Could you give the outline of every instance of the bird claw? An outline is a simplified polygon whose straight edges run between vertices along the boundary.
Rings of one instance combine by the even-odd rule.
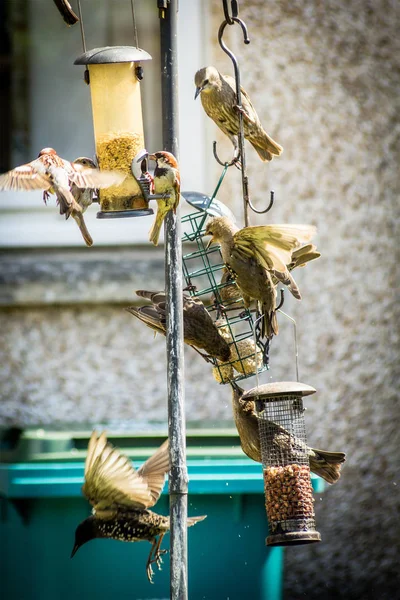
[[[50,195],[48,191],[43,191],[43,200],[45,204],[46,206],[47,204],[48,199],[49,201]]]

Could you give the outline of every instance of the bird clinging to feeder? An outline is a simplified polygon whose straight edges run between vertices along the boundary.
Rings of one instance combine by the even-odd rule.
[[[210,356],[215,357],[225,362],[229,360],[230,356],[230,346],[218,330],[206,308],[198,298],[183,295],[183,315],[184,337],[185,343],[199,350],[203,350]],[[166,329],[166,297],[164,292],[154,292],[138,290],[136,295],[150,300],[153,304],[140,307],[130,307],[125,309],[132,314],[156,332],[165,335]]]
[[[85,480],[82,491],[93,507],[93,514],[78,525],[75,534],[75,541],[71,556],[72,558],[82,545],[96,538],[110,538],[122,541],[131,542],[148,540],[152,545],[146,565],[147,576],[151,584],[153,575],[152,564],[156,563],[159,569],[162,561],[161,557],[166,551],[160,549],[163,536],[170,530],[170,518],[147,510],[156,504],[161,494],[169,464],[168,440],[136,471],[127,457],[109,443],[105,433],[99,435],[95,430],[90,438],[85,466]],[[187,518],[188,528],[207,517],[205,516]]]
[[[240,437],[241,446],[244,453],[254,461],[262,463],[261,447],[259,429],[259,419],[256,409],[254,400],[248,400],[243,398],[244,390],[240,388],[237,384],[232,384],[232,404],[234,420]],[[325,480],[329,484],[336,483],[340,477],[342,464],[345,462],[346,456],[344,452],[335,452],[319,450],[306,446],[305,449],[308,455],[311,471]],[[279,425],[275,423],[271,422],[269,426],[271,429],[275,428],[275,435],[271,435],[273,444],[279,448],[289,444],[290,438],[289,432]],[[303,449],[301,440],[293,440],[294,445]]]
[[[238,151],[237,137],[239,133],[239,109],[242,113],[244,137],[251,143],[262,161],[271,161],[274,156],[278,156],[283,152],[283,148],[266,133],[246,91],[241,86],[241,108],[237,106],[236,86],[234,78],[221,75],[215,67],[209,66],[196,71],[195,82],[196,88],[195,99],[200,95],[203,108],[207,114],[233,143],[236,155]]]
[[[0,176],[0,190],[21,191],[43,190],[43,198],[46,203],[50,194],[55,194],[60,210],[60,214],[64,214],[67,220],[72,213],[74,220],[78,219],[78,224],[87,245],[91,246],[93,242],[87,230],[82,217],[83,209],[75,199],[71,188],[82,190],[102,188],[121,183],[125,178],[123,174],[113,171],[100,171],[95,168],[89,168],[85,165],[72,163],[58,156],[54,148],[45,148],[39,152],[38,158],[27,164],[18,167]]]
[[[168,212],[172,209],[175,213],[180,200],[180,178],[179,167],[176,159],[171,153],[164,151],[160,151],[153,154],[149,155],[149,159],[156,161],[156,167],[154,171],[154,190],[156,194],[165,194],[165,198],[157,200],[158,207],[156,217],[149,235],[149,239],[156,247],[158,244],[160,230],[163,222]]]
[[[277,291],[273,278],[286,285],[295,298],[302,299],[298,287],[287,267],[292,261],[292,253],[304,243],[309,242],[316,232],[316,227],[309,225],[281,225],[253,226],[240,229],[226,217],[215,217],[208,222],[204,235],[212,235],[209,245],[213,242],[219,243],[221,247],[221,253],[225,264],[233,274],[236,282],[242,294],[245,307],[250,307],[251,301],[256,300],[260,306],[260,312],[264,315],[262,331],[262,336],[270,339],[278,333],[278,325],[276,315],[276,303]]]

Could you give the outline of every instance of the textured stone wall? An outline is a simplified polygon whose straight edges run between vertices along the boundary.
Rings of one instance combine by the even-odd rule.
[[[300,380],[315,387],[318,393],[307,401],[306,420],[309,440],[314,446],[348,452],[341,480],[316,499],[317,525],[324,541],[317,545],[287,549],[285,567],[285,600],[333,598],[391,600],[399,596],[399,423],[397,350],[399,346],[397,289],[398,273],[398,227],[400,104],[400,4],[387,1],[266,2],[262,0],[241,0],[241,16],[248,26],[252,44],[244,47],[238,26],[227,32],[227,40],[239,57],[243,81],[268,132],[284,147],[284,154],[269,165],[262,164],[250,146],[247,153],[251,198],[258,208],[266,204],[270,188],[275,190],[276,202],[270,214],[251,218],[252,223],[309,222],[318,226],[317,243],[323,258],[295,275],[303,295],[301,303],[287,297],[284,309],[298,321]],[[118,420],[166,419],[164,339],[153,336],[121,308],[132,303],[134,288],[163,286],[162,252],[98,251],[70,253],[9,253],[3,256],[0,322],[2,334],[0,423],[27,425],[37,423]],[[186,410],[189,419],[230,419],[230,390],[214,383],[208,366],[189,348],[186,352]],[[262,382],[295,378],[292,324],[280,316],[281,331],[272,348],[271,370],[261,377]],[[210,0],[212,16],[206,42],[215,65],[231,75],[231,64],[216,44],[216,31],[222,19],[222,2]],[[241,216],[240,175],[234,167],[227,175],[219,195]],[[230,155],[230,147],[210,122],[206,125],[222,156]],[[217,173],[210,150],[210,169]]]
[[[297,319],[299,334],[300,380],[316,387],[318,394],[307,400],[307,421],[309,440],[318,447],[346,450],[348,458],[340,481],[317,499],[317,522],[323,541],[320,545],[288,549],[286,555],[285,599],[322,598],[390,599],[399,596],[399,441],[398,350],[399,346],[398,261],[399,201],[400,123],[400,3],[386,1],[366,2],[359,0],[272,2],[250,0],[241,2],[240,16],[248,26],[252,44],[244,46],[239,26],[231,27],[226,40],[240,60],[242,85],[246,88],[268,133],[285,148],[282,156],[263,166],[249,144],[247,150],[250,190],[255,206],[264,207],[270,187],[276,191],[276,204],[268,216],[251,217],[251,222],[309,222],[318,226],[317,243],[323,257],[295,276],[303,295],[302,303],[288,301],[284,308]],[[288,374],[285,367],[293,360],[289,337],[280,336],[275,345],[271,376],[277,379]],[[219,197],[233,203],[240,215],[240,173],[231,171]],[[224,72],[233,74],[231,63],[218,46],[214,46],[213,63]],[[222,3],[214,0],[211,39],[215,39],[217,27],[222,20]],[[229,146],[217,135],[220,150],[229,154]]]

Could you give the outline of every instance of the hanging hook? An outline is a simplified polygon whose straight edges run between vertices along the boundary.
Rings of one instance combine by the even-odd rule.
[[[213,144],[213,153],[214,157],[219,164],[224,167],[229,167],[233,165],[238,166],[238,162],[240,165],[240,159],[239,155],[235,156],[236,154],[236,149],[234,152],[234,156],[229,162],[227,161],[222,162],[218,156],[216,148],[218,142],[214,141]],[[242,167],[237,167],[240,168]]]
[[[233,25],[234,21],[232,20],[236,17],[238,17],[239,9],[237,0],[231,0],[231,3],[232,17],[229,13],[228,5],[227,0],[223,0],[223,7],[225,18],[229,25]]]
[[[264,214],[270,211],[273,205],[274,201],[274,191],[270,191],[270,200],[269,204],[267,208],[263,210],[259,210],[254,207],[249,197],[248,202],[248,203],[252,211],[258,214]]]

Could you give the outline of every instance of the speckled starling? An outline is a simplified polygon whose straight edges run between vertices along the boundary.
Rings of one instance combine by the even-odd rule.
[[[239,132],[239,109],[237,105],[236,86],[234,78],[221,75],[215,67],[209,66],[196,72],[195,79],[196,90],[195,99],[200,94],[203,107],[206,113],[230,139],[234,145],[236,155],[238,150],[237,136]],[[254,147],[262,161],[271,161],[274,156],[279,156],[283,151],[282,147],[267,134],[264,129],[246,91],[241,86],[241,111],[243,115],[243,124],[244,136]]]
[[[345,461],[345,453],[341,452],[332,452],[315,449],[307,446],[278,424],[269,421],[268,427],[269,431],[276,431],[276,436],[274,433],[273,442],[280,448],[290,448],[294,454],[297,448],[302,455],[306,449],[308,454],[311,471],[321,477],[330,484],[334,483],[339,479],[341,466]],[[239,434],[241,446],[244,453],[253,460],[261,463],[262,459],[259,434],[258,418],[253,401],[242,399],[243,390],[236,384],[232,384],[232,403],[234,420]]]
[[[201,301],[197,298],[183,295],[183,312],[184,342],[198,350],[204,350],[207,355],[218,358],[222,361],[227,361],[230,356],[230,348],[228,343],[219,332],[207,310]],[[129,306],[126,310],[143,322],[149,327],[155,331],[164,335],[166,330],[166,296],[164,292],[153,292],[142,290],[137,290],[137,295],[151,301],[153,305],[146,305],[141,307]],[[200,353],[205,358],[206,356]]]
[[[122,454],[108,442],[105,433],[99,434],[94,430],[89,443],[85,467],[85,480],[82,491],[93,507],[93,514],[78,525],[75,534],[75,541],[71,556],[72,558],[82,545],[95,538],[110,538],[121,541],[130,542],[148,540],[152,545],[146,565],[147,576],[151,584],[153,575],[152,564],[156,563],[159,569],[161,568],[161,557],[166,551],[160,549],[163,537],[170,529],[170,518],[157,514],[147,509],[155,505],[160,496],[169,467],[168,440],[136,471],[127,457]],[[205,516],[187,518],[188,527],[205,518]]]
[[[241,291],[245,307],[250,307],[252,300],[256,300],[264,316],[262,331],[263,337],[271,338],[278,333],[278,325],[276,315],[276,280],[286,285],[295,298],[302,299],[298,287],[288,269],[288,265],[292,262],[292,253],[304,243],[309,241],[316,232],[316,228],[309,225],[275,225],[247,227],[240,229],[226,217],[215,217],[209,221],[204,234],[212,236],[208,246],[214,241],[220,244],[222,256],[225,264],[233,274],[236,282]]]

